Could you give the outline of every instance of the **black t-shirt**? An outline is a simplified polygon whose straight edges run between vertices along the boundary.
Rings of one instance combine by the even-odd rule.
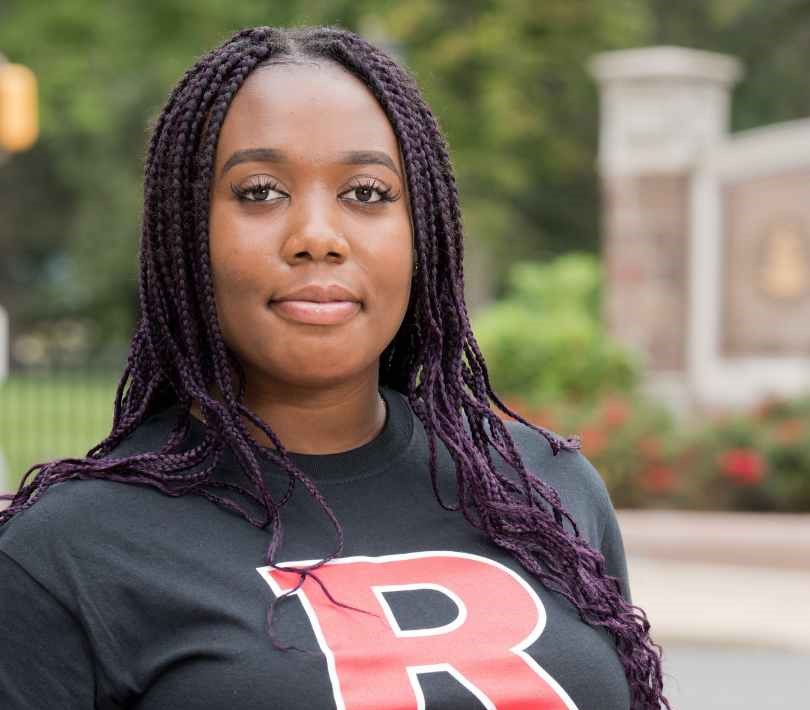
[[[333,597],[361,611],[334,606],[312,576],[294,596],[277,604],[273,626],[278,641],[304,650],[276,650],[266,630],[266,611],[274,597],[298,583],[297,574],[264,567],[270,533],[199,496],[171,497],[145,486],[98,480],[64,482],[51,487],[37,503],[0,529],[0,707],[6,710],[76,709],[199,710],[252,708],[378,710],[389,709],[628,710],[630,692],[610,634],[583,623],[570,602],[544,586],[459,514],[439,507],[430,483],[426,433],[402,393],[382,388],[388,411],[384,428],[374,440],[352,451],[325,455],[291,455],[315,482],[345,530],[343,554],[315,572]],[[620,579],[627,600],[630,596],[622,540],[609,495],[600,476],[580,453],[562,452],[554,457],[544,439],[521,424],[508,425],[530,471],[555,486],[586,540],[605,555],[608,572]],[[293,564],[321,559],[335,548],[334,530],[325,513],[299,483],[283,510],[284,540],[278,559]],[[173,408],[149,418],[115,453],[155,450],[166,440],[178,410]],[[439,486],[446,500],[455,500],[454,462],[438,441]],[[274,493],[286,489],[287,476],[267,462],[263,475]],[[216,472],[219,479],[242,482],[233,457],[226,454]],[[188,444],[203,437],[204,425],[195,420]]]

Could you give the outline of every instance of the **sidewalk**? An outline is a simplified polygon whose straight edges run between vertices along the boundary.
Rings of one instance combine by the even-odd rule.
[[[802,515],[620,510],[618,515],[627,554],[633,603],[645,609],[651,624],[651,636],[659,644],[707,643],[727,645],[771,647],[798,653],[810,653],[810,515]]]

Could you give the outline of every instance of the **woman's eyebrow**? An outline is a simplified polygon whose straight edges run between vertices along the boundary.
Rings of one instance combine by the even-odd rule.
[[[220,177],[224,176],[228,170],[238,164],[251,161],[275,162],[284,163],[289,161],[288,156],[283,150],[269,148],[253,148],[237,150],[230,156],[223,166]],[[351,150],[340,153],[338,161],[340,164],[357,165],[378,164],[387,167],[401,178],[400,173],[391,157],[383,151],[375,150]]]
[[[391,157],[383,151],[373,150],[358,150],[356,151],[346,151],[341,154],[340,162],[344,164],[356,165],[375,164],[379,164],[389,168],[399,177],[401,177],[399,171]]]

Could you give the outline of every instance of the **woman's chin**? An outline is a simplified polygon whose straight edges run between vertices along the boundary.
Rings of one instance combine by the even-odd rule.
[[[283,367],[277,362],[272,366],[262,367],[270,378],[284,381],[290,385],[310,388],[321,388],[338,385],[345,385],[367,374],[370,369],[377,366],[379,358],[366,362],[356,359],[357,353],[349,349],[343,350],[336,356],[326,349],[320,352],[314,348],[304,356],[290,359]]]

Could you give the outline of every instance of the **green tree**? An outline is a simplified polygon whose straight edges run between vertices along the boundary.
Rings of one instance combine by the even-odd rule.
[[[648,0],[650,17],[650,44],[672,44],[726,53],[741,59],[745,65],[745,76],[735,90],[732,108],[732,129],[741,130],[781,121],[807,117],[810,113],[810,87],[806,79],[807,56],[810,51],[810,3],[806,0],[682,0],[676,3],[669,0]]]
[[[454,1],[414,0],[397,4],[384,18],[387,31],[406,52],[409,61],[447,133],[459,182],[466,228],[473,242],[483,241],[494,255],[495,265],[503,275],[511,262],[524,258],[537,259],[573,249],[596,250],[598,242],[598,184],[594,165],[598,118],[596,89],[586,72],[586,61],[594,53],[642,42],[646,32],[644,2],[631,0],[546,0]]]
[[[637,2],[570,1],[437,2],[295,1],[263,7],[204,0],[192,4],[176,0],[155,3],[60,0],[42,3],[13,0],[4,4],[0,21],[0,48],[9,56],[32,67],[40,77],[42,98],[42,140],[35,150],[17,158],[3,170],[1,251],[7,255],[1,280],[17,293],[17,312],[33,320],[55,313],[90,314],[106,336],[124,338],[132,325],[142,162],[147,120],[155,115],[173,83],[192,59],[239,27],[255,24],[337,23],[391,42],[417,74],[449,135],[462,193],[466,225],[472,241],[484,240],[504,259],[562,251],[570,245],[596,246],[596,182],[592,164],[596,116],[595,94],[583,67],[589,53],[638,39]]]
[[[46,3],[7,0],[0,7],[0,50],[12,61],[28,65],[38,76],[41,100],[41,139],[35,148],[6,162],[0,170],[0,300],[9,305],[18,328],[45,318],[69,315],[89,316],[97,324],[100,340],[125,340],[130,333],[135,313],[139,220],[142,201],[142,175],[149,122],[155,118],[175,82],[193,60],[243,26],[335,23],[354,28],[367,9],[380,5],[367,0],[293,1],[268,5],[229,3],[218,0],[164,0],[159,3],[142,3],[135,0],[52,0]]]

